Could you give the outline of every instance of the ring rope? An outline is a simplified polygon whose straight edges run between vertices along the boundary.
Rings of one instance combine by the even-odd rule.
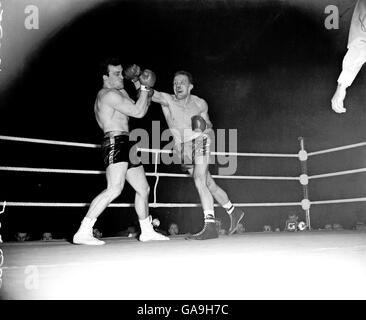
[[[366,201],[366,197],[362,197],[358,198],[354,198],[344,199],[331,200],[327,200],[311,201],[311,204],[316,204],[314,205],[323,204],[333,204],[342,203],[359,202],[364,202]]]
[[[30,172],[56,173],[84,174],[104,174],[106,171],[94,170],[85,170],[63,169],[37,168],[25,167],[18,167],[0,166],[0,171],[7,171]],[[224,179],[235,179],[258,180],[299,180],[299,177],[292,177],[270,176],[230,176],[212,175],[213,178]],[[161,177],[190,177],[190,174],[160,173],[155,171],[156,172],[146,172],[146,176],[154,176],[158,178]]]
[[[61,141],[54,140],[40,139],[29,138],[19,137],[12,136],[0,135],[0,140],[16,141],[21,142],[39,143],[59,145],[72,146],[84,147],[93,148],[100,148],[99,144],[82,143]],[[213,155],[236,156],[244,156],[267,157],[298,157],[298,154],[286,154],[264,153],[244,153],[222,152],[212,152]],[[360,143],[354,144],[333,148],[311,152],[308,153],[308,156],[311,156],[334,152],[364,146],[366,146],[366,142],[362,142]],[[165,150],[142,148],[138,148],[139,151],[148,152],[169,153],[173,152],[169,150]]]
[[[90,205],[90,203],[62,203],[40,202],[11,202],[7,201],[7,206],[26,207],[86,207]],[[301,202],[282,202],[278,203],[235,203],[232,205],[239,207],[256,207],[279,206],[301,206]],[[149,203],[149,207],[170,207],[175,208],[175,207],[179,208],[184,207],[201,207],[201,204],[193,203]],[[122,203],[112,203],[107,207],[134,207],[134,204]],[[219,207],[219,204],[214,204],[215,207]]]
[[[71,142],[61,141],[42,139],[26,138],[20,137],[8,136],[0,135],[0,140],[14,141],[21,142],[37,143],[46,144],[57,145],[72,146],[79,147],[96,148],[100,148],[100,145],[87,143],[83,143]]]
[[[27,172],[50,173],[58,173],[81,174],[104,174],[106,171],[96,170],[86,170],[64,169],[39,168],[23,167],[0,166],[0,171],[10,171]],[[299,177],[293,177],[271,176],[230,176],[212,175],[213,178],[223,179],[227,179],[260,180],[299,180]],[[322,174],[309,176],[308,179],[316,179],[335,176],[352,174],[357,173],[366,172],[366,168],[360,168],[358,169],[348,170],[344,171],[329,173]],[[190,174],[185,174],[163,173],[156,172],[157,168],[154,172],[146,172],[146,176],[165,177],[190,177]],[[157,165],[157,163],[154,164]]]
[[[212,152],[212,155],[233,156],[275,157],[290,157],[297,158],[301,161],[302,169],[306,168],[306,161],[309,156],[318,155],[348,149],[365,146],[366,142],[349,145],[307,153],[304,147],[304,141],[303,137],[299,137],[301,149],[298,154],[283,154],[261,153],[245,153],[223,152]],[[306,195],[301,202],[267,203],[236,203],[235,205],[240,207],[279,206],[300,206],[308,213],[307,222],[310,231],[310,213],[309,209],[311,204],[320,204],[343,203],[366,201],[366,198],[358,198],[331,200],[310,201]],[[163,153],[173,153],[173,150],[165,150],[141,148],[137,148],[138,151],[155,153],[155,172],[149,172],[145,174],[148,176],[155,176],[156,178],[154,189],[154,203],[149,203],[149,207],[201,207],[201,204],[179,203],[156,203],[156,189],[160,176],[171,177],[188,177],[191,175],[185,174],[177,174],[157,173],[158,154]],[[314,179],[342,175],[362,172],[366,172],[366,168],[316,175],[308,177],[306,171],[302,170],[303,174],[299,177],[277,177],[255,176],[226,176],[212,175],[216,178],[239,179],[259,179],[282,180],[299,180],[305,189],[307,189],[308,179]],[[71,146],[76,146],[92,148],[100,148],[101,145],[84,143],[66,142],[51,140],[16,137],[6,136],[0,135],[0,140],[18,141]],[[101,174],[105,171],[87,170],[51,169],[41,168],[8,167],[0,167],[0,170],[17,171],[67,173],[94,174]],[[86,203],[65,203],[21,202],[0,202],[5,205],[14,206],[33,206],[84,207],[91,204]],[[118,203],[120,204],[110,204],[109,207],[134,207],[134,204]],[[215,203],[215,207],[219,206]]]
[[[321,178],[337,176],[344,175],[353,174],[355,173],[366,172],[366,168],[359,168],[361,169],[357,169],[342,171],[322,174],[310,176],[307,178],[312,179],[317,179]]]
[[[366,146],[366,142],[362,142],[360,143],[348,145],[343,146],[334,148],[317,151],[313,152],[309,152],[308,155],[309,156],[319,155],[322,154],[339,151],[348,149],[355,148],[363,146]]]
[[[90,205],[90,203],[62,203],[40,202],[15,202],[6,201],[0,202],[0,206],[1,205],[21,207],[86,207]],[[302,206],[302,202],[279,202],[275,203],[233,203],[234,206],[241,207],[261,207],[284,206]],[[366,202],[366,197],[360,197],[358,198],[354,198],[331,200],[327,200],[309,201],[311,205],[332,204],[347,203],[362,202]],[[201,204],[189,203],[149,203],[149,207],[201,207]],[[134,204],[122,203],[112,203],[107,207],[134,207]],[[219,207],[219,204],[214,204],[215,207]]]
[[[98,144],[81,143],[60,141],[53,140],[37,139],[30,138],[16,137],[0,135],[0,140],[16,141],[21,142],[39,143],[55,145],[60,145],[81,147],[100,148],[100,145]],[[245,153],[223,152],[211,152],[212,155],[231,156],[242,156],[265,157],[289,157],[298,158],[298,154],[287,154],[265,153]],[[170,150],[166,150],[143,148],[137,148],[137,150],[142,152],[163,153],[174,153]]]

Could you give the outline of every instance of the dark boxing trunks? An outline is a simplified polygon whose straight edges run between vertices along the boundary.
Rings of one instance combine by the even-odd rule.
[[[131,168],[141,166],[142,164],[137,154],[136,145],[135,147],[136,142],[129,140],[129,132],[122,132],[119,134],[112,134],[107,132],[104,137],[102,143],[102,152],[104,163],[106,168],[111,164],[123,162],[128,162],[128,169]]]
[[[200,136],[190,141],[176,145],[175,147],[177,152],[178,157],[179,157],[182,170],[185,171],[194,167],[194,164],[196,164],[203,160],[203,158],[208,158],[210,155],[210,146],[211,140],[209,136],[205,134],[201,134]]]

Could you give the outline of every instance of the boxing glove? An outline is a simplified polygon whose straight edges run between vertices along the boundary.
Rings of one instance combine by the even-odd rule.
[[[156,80],[156,76],[154,72],[148,69],[145,69],[141,74],[139,77],[139,79],[141,86],[141,90],[150,91],[150,90],[155,84]]]
[[[192,130],[196,132],[203,132],[205,131],[207,126],[206,122],[201,116],[197,115],[196,115],[191,118],[191,122]]]
[[[139,77],[141,74],[141,70],[139,66],[135,64],[128,66],[124,71],[124,78],[125,78],[134,82],[138,81]]]

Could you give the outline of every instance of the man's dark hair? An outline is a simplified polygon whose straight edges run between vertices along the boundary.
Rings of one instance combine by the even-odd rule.
[[[174,77],[174,78],[179,75],[183,75],[187,76],[188,80],[189,80],[190,84],[193,84],[193,78],[192,74],[186,71],[182,70],[175,72]]]
[[[109,65],[116,66],[121,65],[119,58],[114,57],[110,57],[101,62],[100,67],[100,76],[106,75],[107,76],[109,75],[109,71],[108,67]]]

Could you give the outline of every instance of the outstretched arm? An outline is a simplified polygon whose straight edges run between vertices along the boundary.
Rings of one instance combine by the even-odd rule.
[[[349,46],[348,50],[343,60],[342,71],[338,79],[338,85],[334,95],[333,96],[331,101],[333,110],[338,113],[342,113],[346,112],[344,105],[344,100],[346,96],[346,90],[353,82],[355,78],[360,70],[362,66],[366,61],[366,40],[359,39],[353,43]]]
[[[170,97],[172,96],[167,93],[161,92],[155,90],[153,95],[152,97],[152,101],[158,103],[162,105],[162,107],[169,107],[170,103],[169,103],[172,98]]]

